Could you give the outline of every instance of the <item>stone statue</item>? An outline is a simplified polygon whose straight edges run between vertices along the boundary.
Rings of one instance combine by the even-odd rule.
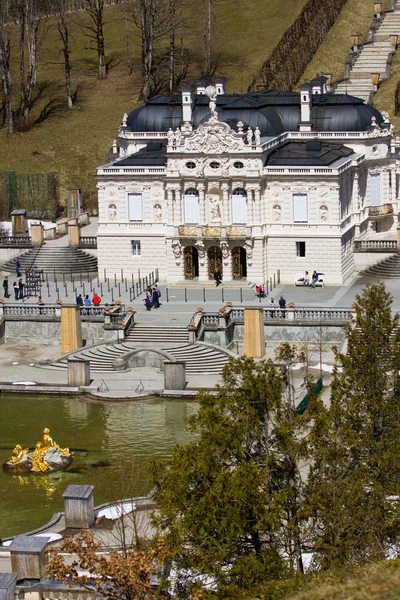
[[[127,127],[128,114],[126,113],[124,113],[122,123],[122,127]]]
[[[253,132],[251,128],[252,127],[248,127],[246,135],[248,145],[252,145],[253,133]]]
[[[237,123],[237,129],[239,134],[242,134],[243,132],[244,123],[240,120]]]
[[[321,222],[326,222],[328,219],[328,210],[327,206],[323,205],[320,208],[320,218]]]
[[[278,205],[274,205],[273,209],[274,211],[274,221],[276,221],[277,222],[281,220],[281,207]]]
[[[172,129],[173,128],[169,128],[168,133],[167,131],[168,146],[174,146],[175,144],[175,134]]]
[[[116,206],[114,204],[110,204],[109,207],[108,211],[109,213],[109,219],[110,221],[114,221],[116,220],[117,210]]]
[[[260,145],[261,141],[261,133],[259,127],[257,126],[254,133],[255,141],[256,145]]]
[[[219,223],[221,220],[221,209],[220,204],[218,201],[211,206],[211,220],[213,223],[215,222]]]
[[[155,204],[154,207],[154,221],[157,222],[161,222],[162,220],[162,208],[160,204]]]
[[[180,258],[182,253],[182,249],[180,241],[177,239],[176,239],[172,241],[172,248],[175,258],[178,259]]]
[[[22,448],[18,443],[15,447],[9,460],[3,464],[3,470],[15,474],[42,473],[63,469],[70,465],[72,461],[72,454],[68,448],[62,448],[54,441],[50,435],[50,429],[44,428],[42,439],[36,443],[35,450],[31,452],[26,448]]]
[[[181,145],[181,141],[183,137],[179,127],[177,127],[175,133],[175,143],[178,148]]]
[[[215,87],[213,86],[207,86],[206,90],[205,91],[206,95],[208,96],[210,101],[209,103],[209,107],[211,115],[209,121],[218,121],[218,115],[216,110],[217,98],[217,92]]]

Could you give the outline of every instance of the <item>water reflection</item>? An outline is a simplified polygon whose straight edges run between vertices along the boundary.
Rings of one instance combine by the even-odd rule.
[[[190,438],[185,426],[185,419],[196,410],[196,403],[182,400],[161,400],[157,399],[132,403],[103,404],[90,402],[74,397],[69,399],[20,397],[14,396],[1,396],[0,449],[0,463],[6,462],[17,442],[33,448],[44,426],[49,427],[54,437],[61,446],[68,446],[74,453],[74,460],[71,467],[65,472],[55,472],[50,474],[24,477],[0,473],[0,538],[34,529],[45,523],[55,511],[62,510],[62,493],[69,484],[95,483],[93,473],[97,472],[107,479],[115,478],[116,466],[123,460],[137,464],[141,475],[135,484],[135,493],[142,494],[150,490],[145,467],[151,456],[169,457],[175,443],[184,443]],[[95,502],[100,503],[106,499],[98,489],[95,493]]]

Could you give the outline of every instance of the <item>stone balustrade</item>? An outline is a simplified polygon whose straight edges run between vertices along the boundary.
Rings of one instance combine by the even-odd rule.
[[[95,236],[81,236],[79,240],[79,243],[78,248],[82,249],[86,248],[95,249],[97,248],[97,237]]]
[[[393,251],[394,253],[397,249],[397,240],[360,240],[354,242],[354,252],[388,252]]]
[[[32,240],[30,236],[8,236],[4,235],[0,237],[0,247],[17,247],[32,248]]]

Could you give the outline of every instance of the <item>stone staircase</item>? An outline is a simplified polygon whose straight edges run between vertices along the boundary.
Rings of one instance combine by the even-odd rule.
[[[383,260],[368,268],[364,271],[364,275],[371,276],[383,279],[395,279],[400,278],[400,253],[397,253],[392,256]]]
[[[90,347],[75,352],[73,357],[89,360],[91,372],[115,372],[113,368],[114,360],[133,350],[142,348],[166,351],[177,360],[186,362],[186,371],[188,375],[202,375],[210,374],[219,375],[222,371],[223,367],[228,363],[230,356],[221,350],[210,346],[199,344],[192,345],[188,343],[188,332],[186,326],[152,326],[136,325],[123,343],[104,344]],[[58,369],[67,369],[67,357],[49,364],[47,368]]]
[[[390,36],[394,34],[399,36],[400,41],[400,0],[397,0],[393,11],[385,12],[375,32],[372,41],[363,45],[359,54],[351,68],[347,79],[343,80],[335,86],[335,93],[347,94],[361,98],[368,102],[372,102],[373,95],[376,89],[371,80],[371,73],[379,73],[379,81],[386,79],[387,61],[395,49],[390,40]]]
[[[49,275],[76,274],[82,273],[96,275],[97,273],[97,258],[94,256],[73,247],[48,247],[44,246],[39,249],[35,248],[16,257],[1,266],[2,270],[11,273],[15,272],[16,260],[20,261],[22,274],[26,268],[43,271]]]

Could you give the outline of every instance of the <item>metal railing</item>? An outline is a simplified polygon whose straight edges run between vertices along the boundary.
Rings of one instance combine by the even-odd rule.
[[[97,237],[95,236],[82,236],[81,238],[80,236],[78,248],[82,249],[83,248],[93,249],[97,249]]]
[[[359,240],[354,242],[354,252],[384,252],[397,251],[397,240]]]
[[[0,236],[0,246],[5,247],[25,247],[29,248],[32,247],[32,240],[30,236],[6,236],[2,235],[4,236]]]

